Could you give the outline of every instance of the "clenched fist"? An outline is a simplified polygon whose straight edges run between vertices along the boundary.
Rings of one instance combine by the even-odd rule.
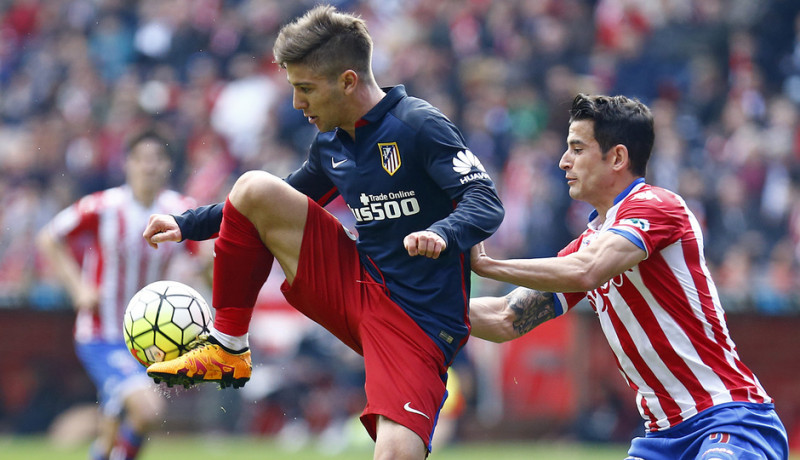
[[[153,214],[150,218],[147,226],[143,234],[144,238],[150,246],[157,249],[157,244],[171,241],[180,242],[182,239],[181,231],[174,217],[170,215],[158,214]]]
[[[407,235],[404,239],[404,246],[410,256],[415,256],[419,255],[435,259],[446,249],[446,242],[441,236],[431,231],[419,231]]]

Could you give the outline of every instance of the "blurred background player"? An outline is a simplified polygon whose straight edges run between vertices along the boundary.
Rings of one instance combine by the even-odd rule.
[[[472,335],[499,342],[523,335],[541,323],[564,314],[587,295],[629,386],[637,392],[637,405],[648,429],[645,437],[634,438],[629,451],[630,459],[667,460],[678,458],[707,459],[762,458],[780,460],[788,457],[787,434],[770,398],[754,374],[741,361],[727,329],[724,311],[705,263],[703,236],[698,222],[680,195],[643,182],[654,141],[653,116],[646,105],[622,96],[610,97],[579,94],[572,103],[567,148],[559,163],[568,184],[570,197],[593,205],[587,229],[554,258],[495,260],[486,255],[482,243],[472,250],[472,269],[479,275],[522,286],[504,297],[479,297],[471,302]]]
[[[130,140],[124,164],[125,181],[123,185],[87,195],[56,215],[38,234],[37,244],[68,292],[77,312],[74,333],[77,355],[97,388],[101,415],[97,438],[91,447],[90,456],[91,460],[135,458],[143,442],[145,433],[157,423],[163,406],[162,397],[145,373],[145,369],[130,354],[125,345],[122,331],[123,315],[129,299],[143,286],[176,273],[168,271],[173,261],[188,251],[197,251],[197,245],[166,247],[159,251],[149,250],[141,235],[152,213],[179,212],[196,205],[193,200],[167,188],[172,162],[167,140],[154,130],[146,130]]]
[[[242,385],[250,378],[249,325],[257,296],[276,258],[287,278],[281,290],[291,305],[323,326],[365,358],[367,405],[360,419],[375,441],[375,458],[426,458],[437,417],[445,398],[448,367],[469,336],[467,317],[470,285],[468,248],[495,232],[505,214],[492,181],[455,126],[438,110],[425,101],[407,96],[404,86],[380,88],[372,75],[372,40],[362,19],[321,5],[281,29],[274,46],[275,61],[283,68],[293,89],[293,103],[319,131],[310,148],[307,161],[284,181],[264,171],[248,171],[237,180],[226,202],[193,210],[176,219],[168,215],[154,216],[144,235],[151,244],[173,241],[205,239],[216,233],[213,289],[214,329],[208,342],[177,359],[149,366],[148,374],[169,384],[208,382]],[[356,218],[357,240],[336,218],[322,208],[340,194]]]

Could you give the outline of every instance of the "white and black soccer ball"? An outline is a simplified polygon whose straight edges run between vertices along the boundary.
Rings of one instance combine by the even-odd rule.
[[[123,320],[123,330],[125,342],[132,355],[144,366],[157,362],[174,359],[188,351],[187,346],[201,334],[207,334],[212,320],[211,310],[207,303],[197,291],[189,286],[175,281],[164,280],[151,283],[136,293],[128,303]]]

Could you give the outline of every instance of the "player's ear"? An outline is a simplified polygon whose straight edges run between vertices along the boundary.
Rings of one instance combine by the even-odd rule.
[[[348,69],[341,74],[339,78],[339,82],[341,86],[343,91],[347,94],[351,94],[354,92],[359,80],[359,76],[354,70]]]
[[[625,170],[629,168],[630,164],[629,154],[628,150],[626,146],[622,144],[617,144],[612,148],[610,153],[612,162],[612,168],[616,170]]]

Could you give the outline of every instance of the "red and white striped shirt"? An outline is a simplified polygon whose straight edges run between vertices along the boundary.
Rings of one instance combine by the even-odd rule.
[[[131,189],[127,185],[97,192],[84,197],[57,214],[48,225],[48,230],[57,239],[67,243],[81,266],[83,279],[99,287],[99,306],[95,312],[81,311],[77,314],[74,332],[76,341],[85,342],[96,340],[117,341],[122,340],[122,318],[129,299],[142,287],[151,282],[165,278],[171,260],[180,252],[192,253],[197,249],[196,243],[159,245],[158,251],[150,248],[142,236],[151,214],[178,214],[195,205],[194,200],[171,190],[166,190],[160,193],[150,208],[146,208],[134,199]]]
[[[640,179],[616,199],[616,203],[605,216],[597,216],[590,222],[587,230],[558,254],[563,256],[580,250],[603,232],[612,231],[627,238],[648,253],[646,258],[636,266],[589,293],[557,295],[567,310],[587,295],[600,321],[604,333],[629,386],[637,392],[637,404],[649,431],[658,431],[671,427],[715,405],[730,402],[772,403],[754,374],[741,362],[727,328],[724,312],[704,259],[702,235],[700,225],[681,197],[665,189],[645,184]]]

